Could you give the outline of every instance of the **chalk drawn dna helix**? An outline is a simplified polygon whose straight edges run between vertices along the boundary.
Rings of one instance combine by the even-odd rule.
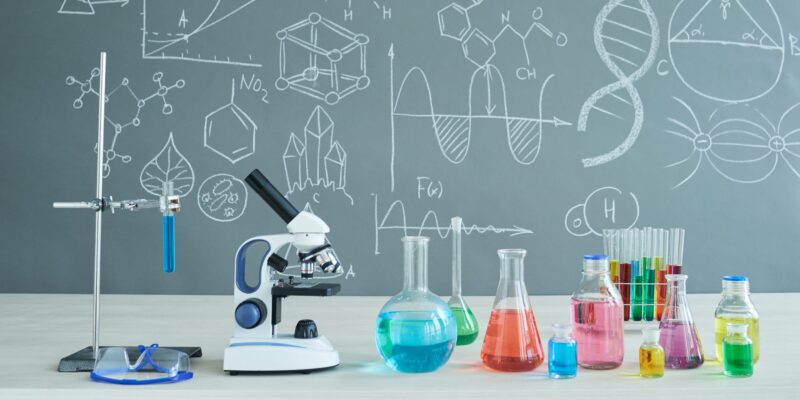
[[[618,119],[625,119],[619,115],[597,105],[600,100],[610,96],[609,100],[614,100],[624,104],[625,109],[631,108],[633,112],[633,121],[627,137],[615,148],[604,154],[582,160],[584,167],[591,167],[604,164],[617,158],[626,153],[636,140],[641,130],[643,122],[643,104],[634,83],[647,73],[654,62],[659,43],[659,26],[654,13],[647,0],[628,1],[622,0],[611,0],[605,5],[596,18],[594,29],[594,42],[600,58],[610,71],[618,80],[599,89],[590,95],[581,108],[577,124],[578,131],[586,131],[590,112],[594,110]],[[642,28],[641,23],[634,24],[620,22],[621,17],[626,17],[632,13],[638,18],[645,17],[648,28]],[[649,49],[645,50],[641,44],[636,41],[649,40]],[[638,58],[630,57],[628,53],[639,56]]]

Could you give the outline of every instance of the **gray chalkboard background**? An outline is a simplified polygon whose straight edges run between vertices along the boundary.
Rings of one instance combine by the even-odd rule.
[[[246,199],[239,180],[258,167],[300,208],[307,205],[332,226],[330,237],[349,274],[338,277],[345,294],[388,295],[401,289],[400,236],[423,229],[431,240],[430,283],[435,293],[450,294],[450,245],[447,228],[451,216],[461,215],[470,234],[464,237],[464,289],[467,294],[493,295],[498,275],[496,248],[527,248],[526,277],[531,294],[569,294],[579,281],[580,255],[603,250],[599,230],[632,225],[687,228],[685,263],[690,291],[717,291],[723,274],[748,274],[755,291],[796,291],[800,270],[794,252],[800,240],[800,47],[800,3],[793,1],[539,1],[461,0],[452,8],[449,1],[361,1],[133,0],[129,2],[53,1],[3,1],[0,7],[0,204],[2,208],[0,292],[87,292],[91,290],[93,217],[88,210],[52,210],[51,202],[90,199],[94,193],[97,81],[90,78],[103,49],[108,52],[107,146],[114,146],[104,190],[117,199],[152,197],[141,180],[168,166],[186,192],[177,221],[178,266],[172,275],[160,271],[160,216],[156,211],[118,212],[105,218],[102,288],[109,293],[231,293],[233,253],[241,242],[254,235],[284,232],[282,222],[251,192]],[[335,59],[338,88],[331,85],[330,59]]]

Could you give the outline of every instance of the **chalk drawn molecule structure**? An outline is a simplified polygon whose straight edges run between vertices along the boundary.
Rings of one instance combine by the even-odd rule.
[[[673,187],[673,190],[690,180],[698,171],[702,164],[706,163],[725,179],[735,183],[756,183],[764,181],[776,170],[779,164],[785,165],[795,176],[800,177],[800,103],[796,103],[785,111],[775,124],[760,111],[749,105],[740,103],[723,105],[712,112],[706,121],[702,121],[688,104],[679,98],[673,97],[687,112],[687,119],[667,118],[672,125],[666,132],[687,142],[691,149],[688,156],[665,167],[680,169],[680,165],[694,165],[683,180]]]
[[[247,189],[243,182],[230,174],[221,173],[210,176],[201,184],[197,194],[197,198],[198,206],[204,215],[213,220],[219,222],[230,222],[235,220],[242,216],[247,206],[248,193]]]
[[[235,103],[235,78],[232,82],[230,102],[209,113],[205,118],[204,129],[204,146],[218,154],[233,164],[255,153],[255,136],[258,127],[249,115]]]
[[[347,154],[339,141],[333,138],[335,124],[326,111],[320,106],[316,106],[309,117],[305,126],[303,138],[298,137],[295,133],[291,134],[283,155],[283,160],[289,194],[309,188],[322,187],[341,192],[353,202],[352,198],[346,193],[346,178]]]
[[[565,229],[572,235],[578,237],[590,235],[601,236],[604,229],[614,229],[618,228],[627,229],[635,226],[640,214],[639,202],[635,194],[631,192],[627,195],[620,189],[610,186],[605,186],[592,191],[583,202],[573,206],[566,212],[564,221]]]
[[[278,31],[276,35],[280,42],[279,51],[279,76],[275,84],[276,88],[282,91],[290,89],[333,105],[354,92],[366,89],[370,83],[366,68],[366,46],[369,41],[368,36],[354,33],[312,11],[306,19]],[[324,48],[322,43],[342,43],[335,48]]]
[[[174,89],[179,89],[185,87],[185,80],[179,79],[169,86],[163,83],[164,76],[162,72],[156,72],[152,77],[152,81],[159,87],[152,93],[143,97],[138,95],[130,86],[130,81],[127,77],[123,78],[118,86],[107,92],[105,101],[108,112],[105,117],[106,122],[113,126],[114,132],[109,148],[105,149],[104,166],[104,177],[108,177],[111,170],[110,163],[117,159],[124,163],[129,163],[132,159],[130,155],[121,154],[117,152],[117,140],[126,128],[141,126],[141,114],[144,108],[154,100],[161,99],[161,111],[163,115],[171,115],[174,107],[167,101],[167,95]],[[86,96],[94,96],[99,97],[95,84],[95,79],[99,77],[99,68],[94,68],[86,80],[80,81],[71,75],[65,79],[68,86],[78,85],[81,91],[80,95],[72,103],[74,109],[82,109]],[[120,110],[114,107],[113,102],[127,104],[127,110]],[[122,118],[116,118],[126,112],[128,113]],[[118,98],[118,101],[111,101]]]
[[[482,4],[482,0],[473,2],[470,6],[464,7],[456,3],[452,3],[439,10],[437,14],[440,36],[460,41],[465,58],[478,67],[484,67],[492,62],[496,54],[495,44],[503,34],[511,33],[520,39],[527,67],[532,63],[525,43],[534,33],[543,34],[554,40],[557,46],[562,47],[568,43],[568,36],[562,32],[555,33],[539,21],[544,15],[542,7],[537,7],[533,10],[531,23],[525,31],[518,30],[506,21],[503,27],[493,38],[486,35],[481,29],[473,27],[469,14],[472,9]]]

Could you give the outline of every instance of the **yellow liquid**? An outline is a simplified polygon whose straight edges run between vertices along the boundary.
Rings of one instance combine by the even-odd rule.
[[[610,269],[610,276],[612,279],[612,281],[615,277],[619,277],[619,261],[617,260],[611,260],[609,261]]]
[[[642,346],[639,350],[639,356],[640,376],[648,378],[653,378],[662,377],[664,373],[665,358],[663,349],[659,346]]]
[[[748,324],[748,336],[752,342],[753,356],[753,363],[755,364],[759,358],[759,328],[758,319],[754,318],[748,318],[736,317],[732,318],[724,317],[717,317],[715,320],[715,347],[717,359],[721,362],[723,361],[722,353],[722,342],[726,334],[726,323],[735,323]]]

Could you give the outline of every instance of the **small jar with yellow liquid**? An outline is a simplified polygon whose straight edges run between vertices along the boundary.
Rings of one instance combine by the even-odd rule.
[[[715,311],[715,347],[717,359],[723,363],[723,341],[727,332],[726,325],[730,323],[747,325],[747,335],[752,342],[753,363],[757,362],[759,358],[759,315],[750,299],[749,286],[749,279],[745,276],[724,276],[722,280],[722,297]]]
[[[665,357],[663,348],[659,344],[660,329],[656,326],[650,326],[642,329],[643,338],[643,342],[639,350],[639,356],[640,376],[647,378],[658,378],[663,376],[665,364]]]

